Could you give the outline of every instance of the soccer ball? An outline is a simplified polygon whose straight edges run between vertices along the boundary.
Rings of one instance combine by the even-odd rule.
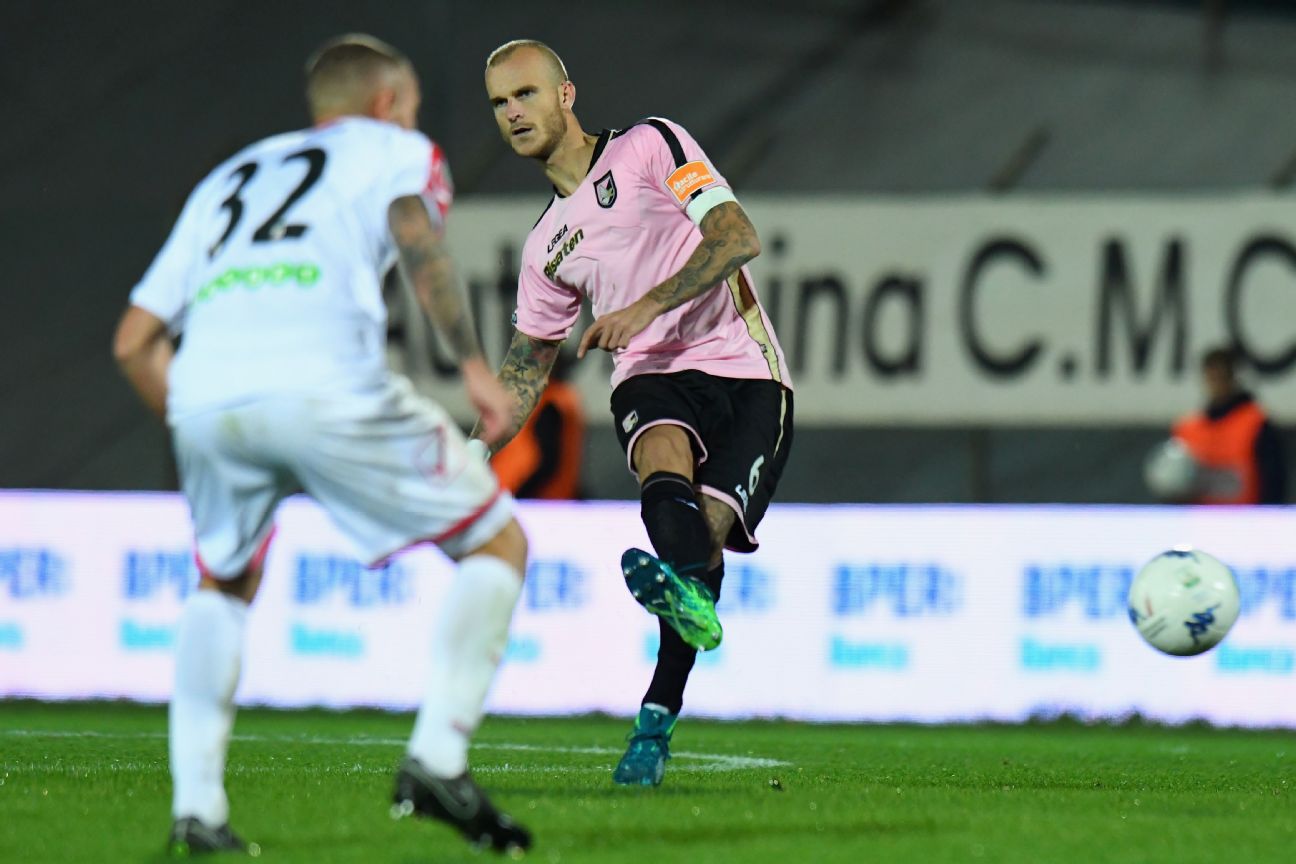
[[[1149,454],[1143,465],[1143,475],[1147,487],[1158,500],[1169,502],[1188,501],[1197,492],[1200,481],[1200,467],[1185,445],[1177,438],[1170,438],[1157,445]]]
[[[1199,550],[1183,548],[1163,552],[1144,565],[1133,579],[1128,597],[1128,610],[1131,621],[1145,641],[1158,650],[1170,655],[1189,656],[1206,652],[1221,641],[1237,619],[1240,608],[1239,592],[1233,572],[1216,558]]]

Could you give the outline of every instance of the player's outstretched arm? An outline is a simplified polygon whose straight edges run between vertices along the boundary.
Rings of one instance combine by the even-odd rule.
[[[130,305],[119,322],[114,338],[113,351],[117,364],[132,387],[152,413],[165,421],[167,396],[167,374],[174,352],[166,324],[152,313],[138,306]]]
[[[398,250],[401,274],[411,285],[422,308],[458,361],[468,397],[481,416],[481,436],[488,444],[510,436],[515,412],[513,399],[490,372],[481,350],[466,297],[455,279],[452,261],[440,231],[433,226],[424,202],[419,196],[404,196],[392,201],[388,211],[389,226]]]
[[[514,400],[514,411],[512,429],[515,434],[530,416],[547,384],[550,374],[559,354],[561,342],[538,339],[515,330],[509,348],[498,375],[499,381]],[[511,440],[512,434],[496,442],[490,450],[493,454]],[[480,422],[473,433],[474,437],[479,437]]]
[[[726,201],[708,210],[699,225],[703,238],[681,270],[627,307],[599,318],[582,336],[576,356],[583,357],[588,349],[597,348],[610,351],[626,347],[631,339],[649,325],[656,317],[697,297],[726,280],[745,264],[759,255],[761,248],[757,232],[737,201]]]

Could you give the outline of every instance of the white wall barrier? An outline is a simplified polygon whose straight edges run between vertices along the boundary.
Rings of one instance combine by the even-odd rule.
[[[722,648],[701,657],[688,693],[689,711],[722,717],[773,716],[823,720],[1013,720],[1065,710],[1097,718],[1134,712],[1173,722],[1201,717],[1221,724],[1296,725],[1296,510],[1045,507],[774,507],[761,530],[763,549],[753,556],[730,558],[721,608],[727,632]],[[0,697],[165,699],[169,691],[175,624],[182,597],[195,582],[186,507],[177,495],[15,492],[0,492]],[[414,550],[382,570],[364,571],[319,508],[304,498],[283,505],[263,592],[251,615],[240,701],[246,704],[412,707],[423,683],[429,622],[447,581],[447,565],[433,550]],[[650,675],[657,625],[626,593],[616,565],[623,548],[647,542],[634,504],[524,505],[534,557],[490,710],[513,713],[632,712]],[[1216,651],[1191,659],[1164,658],[1143,645],[1126,619],[1124,596],[1133,571],[1155,552],[1180,543],[1198,544],[1233,565],[1243,590],[1243,612],[1233,632]]]
[[[1296,418],[1296,242],[1290,197],[1254,192],[1224,195],[800,196],[746,195],[738,191],[763,239],[763,253],[751,263],[758,290],[777,331],[798,389],[797,422],[810,425],[979,423],[1055,425],[1168,422],[1200,401],[1198,363],[1204,348],[1234,343],[1248,361],[1249,382],[1283,422]],[[509,338],[521,243],[546,202],[539,194],[522,198],[468,198],[453,209],[448,226],[458,268],[469,286],[489,354],[501,359]],[[404,347],[394,346],[395,362],[464,422],[472,422],[448,353],[428,343],[428,330],[417,313],[406,315]],[[597,351],[578,366],[574,376],[594,417],[606,417],[609,358]]]

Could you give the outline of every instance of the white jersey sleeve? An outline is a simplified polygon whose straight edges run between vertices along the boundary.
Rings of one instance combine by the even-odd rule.
[[[453,185],[445,155],[440,146],[418,131],[402,131],[395,139],[392,149],[392,162],[387,178],[388,185],[386,198],[389,202],[399,197],[418,195],[423,198],[434,224],[442,227],[453,199]]]
[[[164,321],[172,334],[177,334],[182,330],[192,288],[191,283],[201,259],[201,236],[196,201],[200,194],[196,190],[188,200],[170,235],[141,280],[131,292],[130,303],[144,309]]]

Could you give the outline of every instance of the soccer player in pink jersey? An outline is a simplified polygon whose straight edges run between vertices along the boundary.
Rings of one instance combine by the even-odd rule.
[[[659,617],[661,639],[657,665],[625,753],[613,775],[617,784],[658,785],[663,777],[671,737],[698,649],[714,649],[722,636],[715,610],[723,576],[723,551],[752,552],[758,545],[753,531],[766,511],[784,466],[792,439],[792,389],[785,360],[745,265],[760,253],[760,239],[724,178],[685,129],[667,120],[651,117],[624,129],[587,134],[573,112],[576,90],[558,56],[543,43],[522,39],[501,46],[488,57],[484,81],[500,132],[516,154],[538,161],[556,194],[527,239],[523,252],[512,341],[498,377],[517,400],[516,429],[530,415],[563,343],[576,323],[583,298],[591,302],[596,321],[580,337],[578,357],[595,348],[613,353],[612,408],[617,434],[641,486],[642,517],[657,556],[630,549],[621,561],[628,585],[641,604]]]

